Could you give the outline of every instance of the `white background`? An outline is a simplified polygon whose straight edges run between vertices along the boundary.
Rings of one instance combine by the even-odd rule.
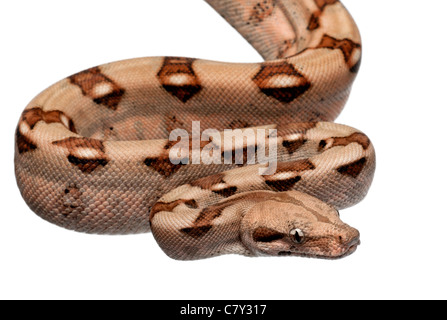
[[[351,125],[367,133],[376,147],[378,162],[376,177],[369,195],[360,205],[342,212],[343,219],[361,231],[362,244],[354,255],[340,261],[331,261],[294,258],[248,258],[240,256],[228,256],[196,262],[178,262],[165,257],[150,234],[118,237],[84,235],[58,228],[40,219],[27,208],[16,186],[13,168],[14,130],[20,114],[30,100],[49,85],[78,71],[107,62],[141,56],[178,55],[237,62],[261,61],[252,48],[207,5],[199,0],[89,1],[1,1],[0,10],[1,170],[0,257],[0,298],[127,299],[386,299],[447,298],[447,225],[446,192],[447,174],[445,121],[447,113],[446,91],[447,59],[445,40],[447,1],[387,0],[364,1],[348,0],[343,1],[358,23],[363,37],[363,63],[350,100],[337,122]]]

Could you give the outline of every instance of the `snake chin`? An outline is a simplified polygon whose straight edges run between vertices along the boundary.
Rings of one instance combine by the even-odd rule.
[[[331,250],[326,250],[320,247],[314,247],[306,250],[300,249],[293,250],[292,247],[290,251],[279,251],[277,255],[280,256],[293,256],[298,257],[319,259],[326,260],[338,260],[349,256],[355,252],[361,243],[358,237],[351,241],[347,244]]]
[[[349,256],[355,252],[361,243],[359,238],[357,238],[352,241],[344,248],[338,251],[333,252],[331,255],[313,256],[313,258],[317,258],[331,260],[338,260]]]

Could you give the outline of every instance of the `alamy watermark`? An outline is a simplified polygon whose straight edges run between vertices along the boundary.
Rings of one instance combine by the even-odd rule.
[[[170,149],[169,156],[171,163],[176,164],[203,164],[207,165],[216,164],[220,164],[253,165],[257,164],[262,165],[259,169],[259,175],[270,175],[274,174],[277,168],[277,129],[252,128],[240,129],[227,129],[220,131],[213,129],[207,129],[201,132],[200,121],[192,121],[192,136],[185,129],[176,129],[171,132],[168,140],[172,142],[179,141]]]

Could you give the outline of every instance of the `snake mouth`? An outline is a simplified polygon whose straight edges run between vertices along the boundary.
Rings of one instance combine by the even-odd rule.
[[[345,250],[337,250],[337,252],[325,253],[300,253],[299,256],[303,257],[320,259],[327,260],[338,260],[346,257],[349,256],[354,253],[357,249],[357,248],[361,243],[359,238],[354,239],[344,246]]]
[[[339,256],[334,258],[335,259],[343,258],[348,256],[354,253],[357,249],[357,248],[361,243],[359,239],[355,239],[347,246],[348,250],[347,248],[346,252]]]
[[[361,243],[359,238],[356,238],[351,241],[345,246],[346,250],[345,251],[338,255],[334,255],[333,257],[328,257],[328,259],[332,259],[334,260],[344,258],[354,253],[357,249],[357,248]]]

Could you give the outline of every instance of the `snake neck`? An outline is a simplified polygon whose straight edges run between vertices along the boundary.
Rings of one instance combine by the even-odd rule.
[[[239,194],[203,208],[193,209],[187,207],[192,203],[184,203],[178,206],[171,212],[166,211],[166,207],[152,216],[151,223],[152,231],[157,242],[164,252],[173,259],[184,260],[191,260],[202,259],[227,254],[239,254],[252,257],[257,255],[250,243],[243,240],[250,237],[244,227],[244,218],[253,206],[263,201],[274,192],[266,191],[256,191]]]

